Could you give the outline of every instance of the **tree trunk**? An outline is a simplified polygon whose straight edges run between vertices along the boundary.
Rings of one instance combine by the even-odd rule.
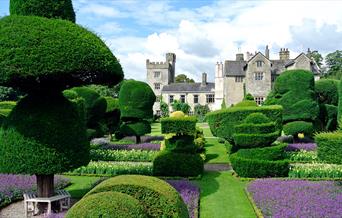
[[[141,137],[140,136],[136,136],[136,144],[142,143],[141,142]]]
[[[50,175],[36,175],[37,183],[37,193],[38,197],[50,197],[54,195],[54,175],[52,174]],[[38,206],[38,214],[42,214],[47,206],[47,204],[45,203],[39,203]]]

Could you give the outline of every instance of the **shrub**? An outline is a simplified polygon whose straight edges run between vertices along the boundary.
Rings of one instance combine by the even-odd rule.
[[[286,122],[302,120],[309,121],[313,121],[318,117],[319,109],[314,90],[314,77],[312,72],[304,70],[287,70],[280,75],[276,80],[274,86],[274,91],[271,96],[268,96],[268,98],[274,98],[267,101],[283,106],[284,109],[283,114],[283,120]]]
[[[6,109],[11,110],[16,106],[16,102],[14,101],[4,101],[0,102],[0,109]]]
[[[164,144],[165,142],[165,150],[166,150],[179,153],[196,153],[197,149],[197,148],[194,143],[194,136],[192,135],[185,135],[173,136],[173,134],[170,138],[165,138]]]
[[[234,107],[246,107],[253,106],[257,106],[256,102],[253,100],[244,100],[234,105]]]
[[[204,122],[205,120],[205,115],[209,112],[210,112],[209,106],[206,104],[207,105],[202,105],[196,104],[198,105],[195,105],[194,109],[194,113],[197,118],[199,122]]]
[[[75,13],[73,9],[72,0],[57,1],[45,0],[10,0],[10,14],[13,15],[36,16],[51,18],[55,18],[68,20],[75,23]]]
[[[277,105],[272,106],[250,107],[233,107],[208,113],[206,116],[206,121],[207,119],[210,129],[214,136],[224,138],[232,143],[233,139],[233,135],[235,132],[234,126],[241,124],[248,115],[252,113],[258,112],[262,113],[268,117],[268,118],[276,123],[276,129],[281,131],[282,121],[282,107]]]
[[[83,28],[65,20],[28,16],[8,16],[0,19],[0,39],[1,43],[0,50],[0,85],[20,88],[25,91],[50,90],[58,91],[67,88],[91,83],[96,84],[110,84],[114,85],[122,80],[123,74],[121,66],[108,47],[94,34]],[[17,64],[13,69],[13,60]]]
[[[287,145],[285,144],[278,144],[280,145],[269,147],[264,148],[246,149],[241,149],[235,153],[230,156],[230,160],[234,170],[239,176],[244,177],[287,177],[289,170],[289,162],[286,160],[282,160],[284,154],[284,150]]]
[[[110,135],[119,129],[120,125],[120,111],[118,101],[119,100],[111,97],[105,97],[105,99],[107,103],[106,113],[104,115],[103,121],[108,129],[108,131],[109,135]]]
[[[338,103],[337,121],[339,125],[339,128],[342,128],[341,124],[342,126],[342,80],[340,80],[338,88],[339,96],[338,94],[339,98]]]
[[[322,133],[315,135],[315,141],[317,144],[318,149],[317,150],[319,159],[328,163],[341,164],[342,164],[342,133],[340,132],[325,132],[327,133]]]
[[[178,100],[173,100],[175,101],[171,104],[173,111],[182,111],[184,114],[188,114],[191,108],[189,104],[185,103],[182,102]]]
[[[318,161],[317,152],[315,151],[299,150],[301,151],[293,152],[285,152],[285,158],[290,160],[292,162],[316,162]]]
[[[242,132],[246,134],[261,133],[267,133],[274,132],[276,131],[275,124],[274,122],[270,122],[266,123],[254,124],[247,123],[243,123],[235,126],[235,132],[238,133],[242,133]]]
[[[318,98],[319,103],[322,104],[328,104],[337,106],[338,104],[338,80],[328,79],[321,79],[317,81],[315,81],[315,91]]]
[[[128,136],[141,136],[151,132],[151,127],[149,122],[145,120],[141,120],[143,121],[135,122],[127,122],[123,123],[120,127],[120,132]],[[138,141],[137,143],[139,143]]]
[[[17,101],[25,94],[17,90],[12,88],[13,87],[8,87],[0,86],[0,101]]]
[[[144,208],[144,212],[150,217],[161,217],[188,218],[188,213],[187,208],[185,204],[181,198],[179,194],[174,188],[164,181],[154,177],[143,176],[133,175],[128,175],[124,176],[119,176],[112,178],[106,180],[98,185],[85,195],[85,198],[89,197],[97,193],[106,192],[120,192],[131,196],[138,200]]]
[[[204,165],[203,160],[199,154],[178,153],[166,151],[160,151],[153,161],[153,175],[160,176],[197,176],[203,173],[203,169]]]
[[[171,117],[176,118],[180,118],[185,117],[185,116],[184,112],[180,111],[175,111],[171,113],[170,116]]]
[[[112,191],[108,191],[94,194],[83,198],[79,201],[72,207],[68,211],[65,218],[79,218],[96,217],[117,218],[121,218],[125,217],[130,218],[148,218],[142,206],[138,200],[131,196],[126,194]]]
[[[253,113],[249,115],[248,115],[244,121],[244,123],[260,124],[267,123],[271,122],[271,121],[268,117],[263,114],[259,112],[257,113]]]
[[[254,101],[254,99],[253,95],[252,95],[249,93],[248,93],[244,96],[244,100]]]
[[[94,161],[122,161],[143,162],[151,162],[156,154],[157,153],[156,151],[142,150],[120,150],[100,149],[93,149],[95,150],[90,150],[90,159]]]
[[[299,121],[296,121],[288,123],[283,126],[283,130],[286,135],[291,135],[295,137],[297,137],[298,133],[304,133],[304,135],[308,136],[312,136],[313,130],[313,124],[310,122]]]
[[[234,137],[235,146],[236,145],[239,147],[244,147],[244,148],[248,147],[252,148],[253,147],[261,147],[270,146],[277,138],[280,134],[277,130],[276,132],[266,133],[261,134],[261,133],[250,134],[240,133],[235,133],[233,137]]]
[[[161,131],[163,134],[172,133],[178,134],[181,135],[192,135],[195,133],[196,129],[196,125],[197,119],[194,117],[182,117],[180,118],[170,117],[168,118],[163,118],[160,120],[161,124]]]

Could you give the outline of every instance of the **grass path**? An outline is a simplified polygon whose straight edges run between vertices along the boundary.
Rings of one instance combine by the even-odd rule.
[[[256,216],[252,207],[244,191],[247,182],[243,182],[236,178],[231,175],[231,171],[227,171],[223,172],[205,172],[201,180],[195,181],[199,186],[201,190],[200,207],[200,217],[203,218],[255,218]]]
[[[67,192],[68,190],[72,197],[72,198],[79,199],[83,197],[92,187],[93,184],[101,178],[97,177],[81,176],[64,176],[71,180],[71,185],[66,188]]]

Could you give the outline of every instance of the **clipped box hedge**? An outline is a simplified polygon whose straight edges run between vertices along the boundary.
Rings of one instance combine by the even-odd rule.
[[[342,164],[342,132],[324,132],[326,133],[321,133],[316,135],[315,137],[315,141],[317,144],[317,151],[318,157],[319,159],[328,163],[338,164]]]
[[[188,177],[197,176],[202,174],[204,169],[204,164],[203,160],[199,154],[178,153],[166,151],[162,151],[156,156],[153,162],[153,175],[158,176],[181,176]]]
[[[171,117],[163,118],[160,120],[161,124],[161,130],[163,134],[174,133],[178,135],[193,135],[196,131],[196,124],[197,120],[196,117],[189,116],[191,117]]]
[[[270,119],[276,123],[276,129],[280,131],[282,127],[282,114],[283,108],[279,105],[270,105],[272,106],[242,107],[231,107],[227,109],[218,110],[213,112],[211,112],[206,115],[206,119],[210,127],[211,131],[214,136],[224,138],[232,143],[233,139],[233,135],[235,132],[234,126],[243,123],[244,120],[249,114],[259,112],[264,114]]]
[[[232,165],[234,170],[239,176],[244,177],[256,178],[269,177],[287,177],[289,170],[289,160],[283,160],[284,150],[287,144],[278,144],[280,145],[270,147],[250,149],[241,149],[235,153],[230,156],[230,161]]]
[[[187,207],[180,196],[178,192],[170,185],[166,182],[162,180],[155,177],[134,175],[125,175],[123,176],[117,176],[106,180],[99,184],[86,194],[84,198],[87,198],[97,193],[106,192],[118,192],[126,194],[131,196],[138,200],[143,207],[146,214],[150,217],[157,218],[161,217],[180,218],[189,218]]]
[[[133,197],[129,195],[117,192],[107,192],[103,192],[94,194],[87,197],[83,198],[79,201],[72,207],[68,211],[65,218],[84,218],[95,217],[118,218],[146,218],[148,217],[139,201]]]
[[[260,133],[249,134],[243,133],[235,133],[234,136],[234,143],[240,147],[261,147],[270,146],[279,136],[280,135],[278,131],[275,131],[275,132],[260,134]]]
[[[247,134],[260,133],[267,133],[274,132],[276,131],[275,124],[274,122],[270,122],[268,123],[253,124],[249,123],[243,123],[235,126],[235,132],[239,133],[242,132]]]
[[[292,135],[295,137],[297,137],[298,133],[304,133],[305,136],[312,136],[313,131],[313,125],[311,122],[299,121],[294,121],[288,123],[283,126],[283,130],[286,135]]]

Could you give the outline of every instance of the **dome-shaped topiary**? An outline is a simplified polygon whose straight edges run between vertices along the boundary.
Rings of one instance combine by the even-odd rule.
[[[13,15],[36,16],[51,18],[56,18],[68,20],[75,23],[75,13],[73,9],[72,0],[56,0],[50,1],[52,0],[10,0],[10,14]]]
[[[185,117],[185,116],[184,112],[180,111],[175,111],[171,113],[170,116],[170,117],[179,118]]]
[[[85,195],[85,198],[87,198],[94,194],[108,191],[125,193],[139,200],[145,211],[149,217],[157,217],[188,218],[188,213],[187,208],[185,204],[177,191],[170,185],[164,181],[155,177],[135,175],[123,175],[108,179],[98,185]]]
[[[62,90],[66,88],[90,83],[101,84],[115,84],[121,81],[123,77],[122,68],[118,61],[107,46],[103,43],[99,37],[85,29],[70,22],[57,19],[49,19],[41,17],[21,16],[8,16],[0,19],[0,85],[16,87],[20,88],[29,92],[42,90]]]
[[[140,81],[130,80],[126,80],[122,85],[120,89],[119,96],[119,102],[121,114],[121,118],[125,120],[126,119],[134,118],[147,119],[152,118],[153,114],[152,108],[155,101],[156,97],[153,91],[148,84]]]
[[[14,108],[4,123],[3,127],[0,131],[0,172],[6,173],[48,175],[66,172],[86,164],[89,162],[89,142],[86,137],[85,126],[76,105],[68,100],[60,94],[48,95],[43,94],[39,95],[29,95],[23,98]]]
[[[267,116],[262,113],[258,112],[259,113],[252,113],[245,118],[244,123],[247,123],[258,124],[271,122],[271,121]]]
[[[147,216],[143,210],[143,208],[138,200],[126,194],[121,193],[117,192],[110,192],[103,192],[91,195],[84,198],[77,202],[73,207],[69,209],[66,215],[66,218],[86,218],[91,217],[120,218],[147,218]]]
[[[244,100],[234,105],[234,107],[245,107],[258,106],[256,102],[253,100]]]

